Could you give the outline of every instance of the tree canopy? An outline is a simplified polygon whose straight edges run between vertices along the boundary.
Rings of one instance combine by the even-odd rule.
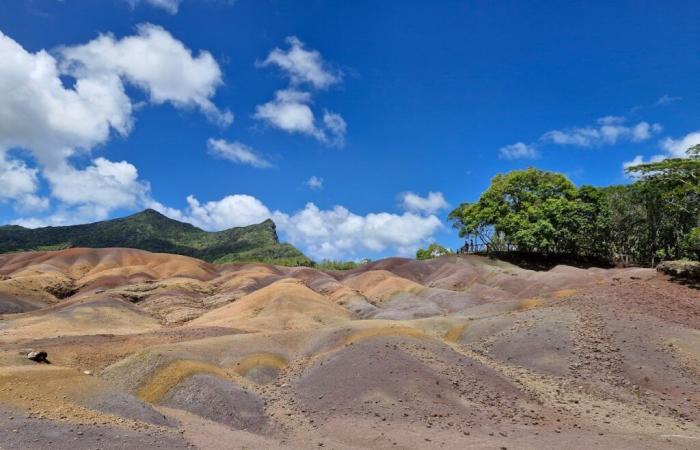
[[[700,257],[700,145],[687,150],[687,158],[675,158],[634,166],[626,169],[636,179],[632,184],[599,188],[591,186],[577,187],[563,175],[532,168],[500,174],[493,178],[489,187],[476,202],[461,204],[448,215],[462,237],[475,243],[486,244],[489,251],[501,251],[514,250],[545,255],[555,254],[650,265],[664,259],[695,258]]]
[[[569,253],[581,250],[587,243],[579,236],[590,227],[591,217],[599,213],[599,197],[595,191],[589,188],[579,191],[574,184],[563,175],[533,168],[497,175],[492,181],[490,186],[475,203],[463,203],[450,213],[450,217],[458,228],[462,237],[471,237],[481,242],[489,244],[495,250],[504,250],[514,248],[523,251],[545,253]]]

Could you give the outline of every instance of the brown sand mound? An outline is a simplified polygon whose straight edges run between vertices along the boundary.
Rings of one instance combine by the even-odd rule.
[[[421,292],[425,288],[419,284],[407,279],[399,277],[388,271],[382,270],[372,270],[348,277],[343,280],[344,284],[360,292],[368,299],[376,304],[381,304],[400,293],[409,293],[416,294]]]
[[[111,298],[96,298],[92,299],[78,299],[65,302],[55,306],[19,315],[14,315],[0,322],[0,342],[7,342],[26,339],[34,339],[70,335],[91,335],[100,334],[108,331],[112,334],[130,334],[156,330],[161,327],[158,322],[124,300]]]
[[[43,273],[59,273],[74,279],[81,279],[87,282],[97,274],[116,276],[127,276],[136,274],[153,279],[169,278],[178,276],[199,279],[212,279],[216,274],[215,266],[196,259],[177,255],[152,253],[140,250],[130,249],[100,249],[73,248],[65,250],[52,252],[29,252],[0,255],[0,275],[21,276],[27,272],[36,271]]]
[[[229,305],[212,311],[193,321],[191,325],[202,326],[227,326],[247,330],[277,330],[304,329],[331,325],[340,323],[350,317],[347,311],[331,302],[299,282],[292,280],[281,280],[244,297]]]

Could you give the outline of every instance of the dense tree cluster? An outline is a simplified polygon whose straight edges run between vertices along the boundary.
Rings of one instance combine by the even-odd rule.
[[[700,145],[688,150],[687,158],[678,158],[634,166],[626,169],[636,179],[632,184],[600,188],[589,186],[577,187],[563,175],[532,168],[495,176],[489,187],[476,202],[462,204],[450,213],[450,218],[466,241],[486,245],[490,252],[514,250],[545,255],[567,255],[580,258],[594,258],[607,261],[646,265],[655,265],[659,260],[700,257]]]

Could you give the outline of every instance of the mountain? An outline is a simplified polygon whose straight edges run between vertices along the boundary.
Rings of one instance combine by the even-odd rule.
[[[180,254],[218,263],[235,262],[263,262],[284,265],[308,265],[312,262],[302,253],[290,244],[279,242],[274,222],[269,219],[259,224],[229,229],[217,232],[207,232],[190,224],[171,219],[152,209],[148,209],[127,217],[88,224],[30,229],[15,225],[4,226],[0,227],[0,253],[34,250],[55,250],[74,247],[89,247],[94,248],[121,247],[141,249],[154,252]]]

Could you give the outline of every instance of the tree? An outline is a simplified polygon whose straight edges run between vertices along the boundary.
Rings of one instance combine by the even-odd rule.
[[[686,257],[686,256],[697,257],[696,243],[694,230],[700,225],[700,144],[686,150],[687,158],[671,158],[656,162],[637,165],[627,168],[628,172],[639,179],[634,185],[641,195],[640,199],[645,207],[645,240],[643,252],[645,259],[653,265],[657,260]]]
[[[475,203],[463,203],[448,215],[462,236],[479,244],[487,244],[489,251],[513,250],[544,255],[558,254],[591,261],[620,262],[653,266],[660,260],[687,258],[700,258],[700,145],[688,149],[686,158],[675,158],[634,166],[627,169],[637,179],[632,184],[599,188],[590,186],[576,187],[563,175],[532,168],[495,176],[488,188]]]
[[[580,245],[578,237],[597,206],[582,201],[579,197],[577,188],[563,175],[532,168],[497,175],[476,203],[464,203],[451,212],[449,217],[460,231],[460,236],[477,240],[490,245],[492,250],[516,249],[522,251],[541,253],[576,253]]]

